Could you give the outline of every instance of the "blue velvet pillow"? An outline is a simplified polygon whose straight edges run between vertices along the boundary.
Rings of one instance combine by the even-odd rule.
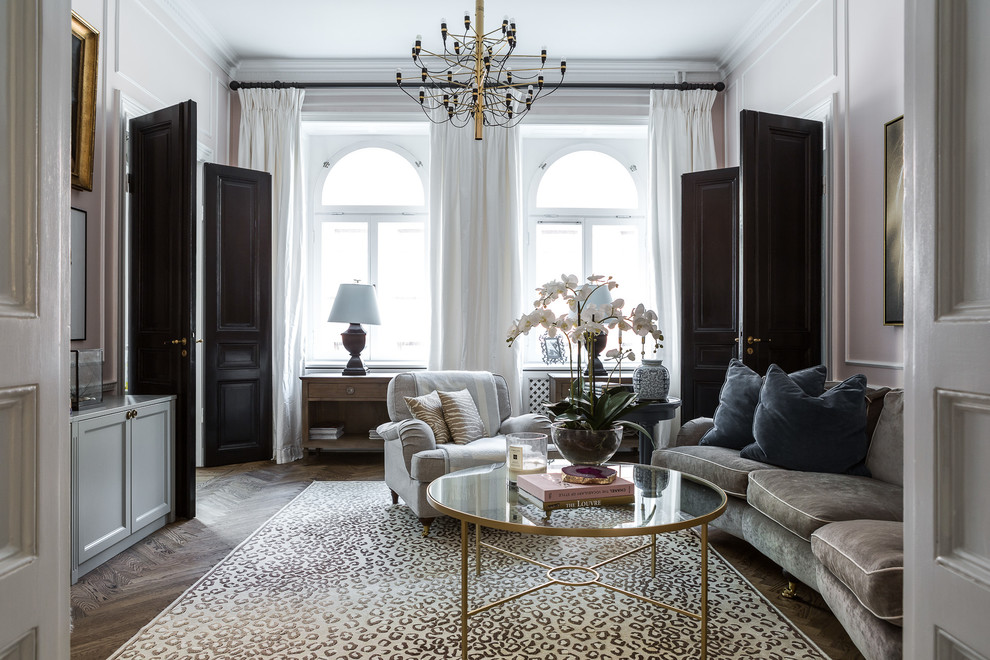
[[[741,449],[754,442],[753,427],[754,414],[759,401],[763,380],[757,373],[737,359],[731,359],[727,370],[725,381],[720,392],[719,404],[714,414],[714,426],[700,439],[699,444],[737,449]],[[792,373],[790,376],[804,392],[811,396],[818,396],[823,392],[827,371],[824,364]]]
[[[772,365],[767,373],[754,418],[753,429],[755,441],[740,452],[742,457],[790,469],[804,471],[869,475],[864,462],[868,448],[866,429],[866,377],[860,374],[852,377],[818,396],[809,395],[793,380],[776,365]]]

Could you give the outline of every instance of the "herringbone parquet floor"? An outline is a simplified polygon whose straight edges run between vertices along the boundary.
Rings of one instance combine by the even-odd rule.
[[[338,454],[322,453],[285,465],[262,462],[198,470],[197,519],[172,523],[80,579],[70,592],[74,628],[71,639],[71,660],[104,660],[248,536],[314,480],[380,480],[385,478],[381,454]],[[836,660],[853,660],[861,657],[817,593],[802,586],[797,599],[787,600],[778,596],[785,583],[778,568],[742,541],[713,529],[710,538],[713,546],[828,654]]]

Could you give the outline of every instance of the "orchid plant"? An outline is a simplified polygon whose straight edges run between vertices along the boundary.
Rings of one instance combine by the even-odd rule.
[[[653,353],[662,347],[663,335],[657,324],[657,314],[640,303],[629,314],[623,311],[625,300],[614,298],[610,303],[596,304],[591,301],[596,291],[604,287],[610,292],[619,286],[612,277],[593,275],[581,284],[576,276],[563,274],[560,280],[551,281],[538,288],[538,298],[534,303],[534,310],[514,321],[509,329],[506,341],[509,346],[521,335],[527,335],[533,328],[544,328],[550,338],[560,334],[567,340],[571,377],[570,395],[564,400],[550,405],[549,409],[565,428],[598,430],[611,428],[615,425],[628,427],[650,435],[644,427],[620,417],[643,406],[630,391],[612,385],[617,371],[621,379],[621,365],[624,360],[635,361],[635,351],[623,347],[622,333],[627,332],[639,337],[644,358],[648,339],[653,342]],[[594,356],[593,346],[597,335],[618,328],[619,347],[608,351],[605,358],[615,362],[600,395],[596,386],[596,376],[592,367],[586,380],[581,371],[582,347],[590,363]],[[550,305],[561,299],[567,303],[568,311],[559,315],[550,309]],[[577,346],[577,371],[574,367],[574,346]]]

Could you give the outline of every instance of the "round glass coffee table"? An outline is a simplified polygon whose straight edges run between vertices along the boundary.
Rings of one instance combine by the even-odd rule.
[[[498,464],[463,470],[444,475],[431,483],[428,489],[428,501],[437,510],[461,521],[461,657],[466,660],[468,647],[468,621],[471,616],[552,585],[577,586],[599,586],[700,621],[700,658],[707,657],[708,582],[707,567],[707,524],[725,512],[727,495],[717,486],[700,478],[659,467],[629,464],[612,464],[620,476],[635,483],[634,503],[608,506],[608,515],[588,515],[588,508],[559,509],[534,515],[537,510],[508,480],[505,464]],[[700,612],[694,612],[630,592],[602,581],[597,568],[643,550],[651,549],[651,576],[656,577],[656,534],[700,526],[700,569],[701,577]],[[583,537],[651,536],[648,543],[591,566],[554,566],[504,550],[481,540],[481,530],[484,526],[524,534]],[[477,575],[481,573],[481,547],[486,548],[547,569],[547,582],[474,609],[468,608],[468,581],[469,527],[472,523],[475,527],[475,564]],[[585,580],[563,579],[559,574],[570,576],[576,572],[588,575]],[[559,465],[551,464],[550,471],[559,470]]]

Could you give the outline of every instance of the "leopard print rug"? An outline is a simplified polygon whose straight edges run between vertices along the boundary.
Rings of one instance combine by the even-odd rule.
[[[121,648],[111,659],[246,659],[250,658],[431,659],[460,658],[460,541],[458,520],[439,517],[426,538],[408,507],[392,505],[387,488],[382,482],[314,482]],[[474,616],[469,621],[469,658],[543,658],[551,660],[676,659],[699,656],[700,624],[696,620],[599,587],[554,585]],[[779,658],[824,659],[828,658],[714,551],[709,552],[709,658]],[[648,549],[599,569],[604,582],[695,612],[700,608],[699,538],[688,530],[657,536],[657,579],[650,578]],[[525,535],[485,529],[482,540],[552,565],[593,564],[642,543],[642,538],[588,539]],[[543,582],[545,569],[483,549],[481,577],[475,576],[472,553],[469,607],[474,608]]]

